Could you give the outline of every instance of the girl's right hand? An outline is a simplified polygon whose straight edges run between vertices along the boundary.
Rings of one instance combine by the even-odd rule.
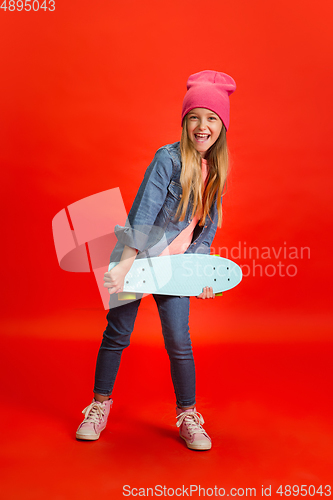
[[[109,271],[104,274],[104,287],[108,288],[109,294],[117,293],[123,291],[124,284],[124,280],[126,275],[129,271],[136,257],[138,250],[125,246],[122,255],[120,262],[113,268]]]
[[[127,273],[127,270],[122,266],[121,262],[109,271],[104,274],[104,287],[108,288],[108,291],[110,295],[114,293],[122,292],[124,284],[124,280]]]

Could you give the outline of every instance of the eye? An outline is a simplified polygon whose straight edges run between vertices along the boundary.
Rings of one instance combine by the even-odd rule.
[[[211,116],[210,118],[209,116],[209,120],[216,121],[216,117],[215,116]]]
[[[197,119],[197,116],[195,115],[190,115],[189,118],[190,120]]]

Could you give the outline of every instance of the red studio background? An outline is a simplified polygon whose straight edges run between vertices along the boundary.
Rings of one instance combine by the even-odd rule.
[[[272,485],[272,497],[279,485],[332,484],[331,371],[332,335],[332,123],[332,2],[243,0],[202,2],[182,0],[159,1],[55,0],[55,11],[42,9],[42,1],[33,3],[32,11],[19,11],[20,2],[7,1],[0,8],[0,140],[2,231],[1,383],[3,428],[7,429],[1,454],[4,498],[91,498],[93,491],[112,493],[112,498],[123,498],[123,485],[146,488],[159,484],[172,488],[184,484],[248,487]],[[64,207],[93,194],[119,186],[128,212],[145,170],[159,146],[180,140],[180,110],[189,74],[205,69],[215,69],[232,75],[238,86],[231,98],[231,122],[228,134],[231,168],[225,199],[223,223],[214,240],[212,252],[227,256],[243,267],[244,277],[241,285],[213,301],[192,300],[191,331],[197,361],[199,401],[215,434],[215,447],[207,454],[190,453],[175,437],[172,390],[156,312],[151,296],[142,302],[131,346],[126,354],[115,395],[114,421],[104,439],[89,445],[74,440],[81,409],[89,403],[96,355],[105,323],[105,314],[93,274],[64,272],[58,265],[51,228],[52,219]]]

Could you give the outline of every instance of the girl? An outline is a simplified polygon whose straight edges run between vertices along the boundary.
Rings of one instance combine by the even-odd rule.
[[[111,262],[117,263],[103,278],[110,294],[110,309],[107,316],[108,322],[97,359],[93,402],[83,410],[85,417],[75,436],[82,440],[97,440],[105,427],[112,403],[111,394],[118,370],[123,349],[129,345],[140,300],[118,302],[116,294],[122,291],[125,277],[135,259],[168,254],[191,253],[209,254],[212,241],[222,218],[221,197],[227,174],[228,160],[226,133],[229,126],[229,96],[237,88],[234,80],[227,74],[208,70],[191,75],[187,83],[187,89],[182,108],[182,141],[159,148],[147,170],[132,207],[125,227],[116,226],[115,231],[118,241],[111,256]],[[176,416],[180,434],[190,449],[207,450],[211,448],[211,439],[203,428],[204,420],[195,408],[195,370],[188,324],[189,314],[189,297],[154,295],[161,322],[165,345],[170,359],[171,375],[177,400]],[[214,298],[213,288],[206,287],[200,295],[201,299]]]

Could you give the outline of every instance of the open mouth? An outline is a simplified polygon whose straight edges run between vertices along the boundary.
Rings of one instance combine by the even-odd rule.
[[[203,143],[207,141],[210,137],[210,134],[194,134],[194,136],[197,142]]]

